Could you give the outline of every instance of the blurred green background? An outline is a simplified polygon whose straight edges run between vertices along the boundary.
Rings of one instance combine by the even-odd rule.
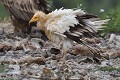
[[[81,8],[87,11],[87,12],[99,15],[102,17],[103,17],[105,13],[106,14],[112,9],[117,10],[117,8],[120,8],[120,0],[48,0],[50,1],[54,1],[52,3],[54,6],[55,7],[51,9],[60,8],[62,7],[67,8]],[[1,3],[0,6],[0,17],[3,18],[7,16],[8,16],[8,14],[5,9],[2,5]]]
[[[107,18],[111,19],[111,22],[109,22],[109,25],[106,25],[110,27],[106,27],[110,29],[108,30],[107,28],[106,31],[109,32],[120,32],[120,0],[48,0],[50,5],[52,6],[51,9],[52,10],[56,9],[56,8],[58,9],[62,7],[67,8],[81,8],[89,13],[91,13],[97,15],[102,18],[106,19]],[[4,18],[9,16],[2,4],[0,2],[0,19],[4,19]]]
[[[7,14],[6,10],[2,4],[0,2],[0,19],[2,19],[6,17],[8,17],[8,12]]]
[[[115,9],[120,8],[120,0],[48,0],[53,2],[51,3],[55,6],[51,8],[54,9],[58,8],[58,9],[62,7],[67,8],[77,8],[75,7],[80,8],[81,8],[90,13],[96,14],[102,16],[107,13],[112,9],[117,10]],[[0,17],[3,18],[7,16],[8,16],[8,15],[5,9],[1,3],[0,5]],[[100,13],[101,10],[102,13]]]

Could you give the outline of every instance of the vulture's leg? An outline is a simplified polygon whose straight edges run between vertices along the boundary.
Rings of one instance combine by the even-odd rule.
[[[66,60],[67,50],[68,49],[63,48],[62,51],[62,56],[61,60],[63,64],[64,64]]]
[[[62,54],[61,63],[61,67],[64,66],[65,67],[66,65],[66,67],[71,69],[71,66],[68,64],[67,64],[66,60],[68,48],[64,49],[66,48],[61,49],[63,50]]]
[[[68,50],[73,47],[73,41],[69,39],[65,38],[64,39],[62,42],[62,45],[61,45],[63,53],[62,51],[62,61],[65,62]]]

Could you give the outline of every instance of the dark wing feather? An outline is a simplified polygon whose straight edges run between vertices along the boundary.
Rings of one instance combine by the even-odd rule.
[[[94,45],[91,45],[86,42],[82,40],[82,38],[89,37],[93,37],[97,30],[92,26],[89,26],[86,22],[85,20],[97,21],[98,20],[99,21],[100,20],[97,16],[89,14],[85,14],[81,16],[77,16],[76,18],[79,22],[80,23],[74,26],[75,27],[70,27],[69,31],[64,32],[64,36],[65,35],[70,39],[71,39],[76,42],[80,44],[84,44],[83,45],[88,47],[88,48],[93,54],[98,55],[95,53],[98,53],[102,51],[98,48],[95,49],[95,50],[91,47]]]
[[[90,26],[87,25],[86,22],[83,20],[94,19],[96,20],[100,18],[97,18],[97,16],[94,15],[91,15],[91,14],[85,14],[81,16],[78,16],[76,18],[79,21],[79,24],[76,25],[73,27],[70,26],[70,29],[69,29],[70,30],[64,33],[67,36],[69,35],[70,36],[71,35],[71,38],[73,36],[79,38],[79,39],[83,37],[92,37],[96,32],[95,28],[93,26],[90,27]],[[74,34],[74,35],[73,34]],[[75,36],[76,35],[76,36]],[[77,40],[78,40],[78,39]]]
[[[48,5],[46,1],[44,0],[2,0],[2,2],[4,5],[9,11],[9,13],[18,18],[25,20],[30,20],[33,15],[35,10],[41,10],[46,13],[48,12]]]
[[[48,7],[50,5],[48,5],[46,0],[1,0],[4,5],[10,14],[10,16],[12,20],[13,24],[15,27],[15,32],[18,36],[19,35],[26,33],[24,34],[29,33],[30,33],[30,30],[31,26],[29,25],[29,21],[32,17],[33,16],[35,11],[40,10],[46,13],[47,13],[49,12]]]

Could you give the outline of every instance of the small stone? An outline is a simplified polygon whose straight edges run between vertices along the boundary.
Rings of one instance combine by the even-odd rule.
[[[109,43],[113,42],[114,38],[115,38],[115,34],[111,34],[109,39]]]
[[[0,35],[4,34],[4,29],[2,28],[0,28]]]
[[[50,53],[51,51],[51,53],[56,55],[61,53],[61,51],[59,49],[55,48],[51,48]]]

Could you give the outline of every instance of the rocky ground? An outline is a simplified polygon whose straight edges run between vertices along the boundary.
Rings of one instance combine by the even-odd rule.
[[[61,52],[57,47],[56,45],[48,41],[45,41],[41,39],[42,35],[38,32],[34,33],[40,37],[29,37],[24,39],[19,37],[15,37],[13,33],[13,26],[9,23],[0,23],[0,64],[1,62],[0,69],[0,80],[120,80],[120,35],[112,34],[107,35],[105,38],[101,38],[85,39],[90,43],[95,44],[101,48],[102,49],[102,53],[98,55],[94,54],[93,54],[85,47],[79,44],[77,44],[68,52],[67,59],[63,65],[60,59],[61,54]]]

